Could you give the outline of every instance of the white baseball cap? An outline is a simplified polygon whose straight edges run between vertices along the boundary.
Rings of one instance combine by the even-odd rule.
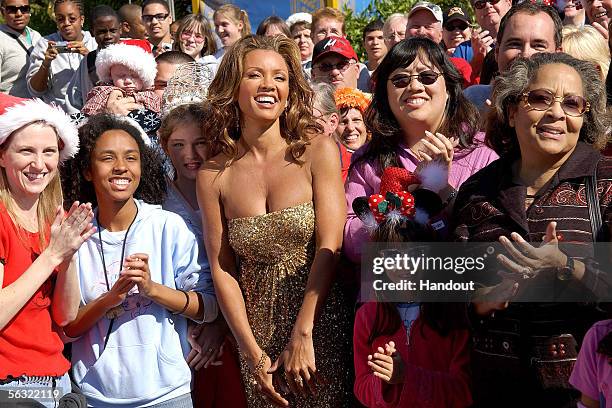
[[[443,13],[441,8],[437,5],[427,1],[419,1],[413,6],[408,15],[408,18],[418,10],[426,10],[430,12],[438,22],[443,23]]]

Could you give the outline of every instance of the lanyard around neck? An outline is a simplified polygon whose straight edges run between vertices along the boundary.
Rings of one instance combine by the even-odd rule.
[[[107,270],[105,260],[103,244],[101,233],[101,226],[99,221],[99,217],[100,216],[96,215],[96,219],[98,226],[98,233],[100,244],[100,249],[102,264],[104,272],[105,281],[107,289],[110,293],[111,288],[109,283]],[[132,226],[137,218],[138,214],[138,206],[136,206],[136,213],[133,219],[129,225],[127,229],[123,240],[120,261],[120,265],[122,265],[124,259],[127,240],[129,232]],[[112,330],[115,317],[110,318],[110,322],[104,342],[103,350],[105,349],[109,339]],[[118,307],[122,307],[120,304]]]

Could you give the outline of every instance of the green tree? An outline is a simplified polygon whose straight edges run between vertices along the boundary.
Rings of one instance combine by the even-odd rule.
[[[378,19],[384,20],[393,13],[407,13],[412,7],[417,0],[372,0],[368,6],[362,11],[358,13],[353,12],[346,4],[342,7],[345,15],[345,29],[347,37],[351,43],[361,60],[365,60],[365,52],[362,41],[363,29],[369,22]],[[460,6],[465,8],[473,16],[473,11],[469,0],[442,0],[433,2],[437,4],[444,10],[454,6]]]

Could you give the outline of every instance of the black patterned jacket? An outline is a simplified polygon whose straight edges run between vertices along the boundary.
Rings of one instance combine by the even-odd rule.
[[[526,187],[512,182],[511,160],[501,158],[473,175],[462,185],[455,202],[453,219],[455,240],[463,241],[496,242],[501,235],[509,236],[511,232],[517,232],[529,242],[540,243],[545,234],[547,226],[551,221],[557,221],[557,230],[561,242],[592,244],[593,236],[585,192],[585,182],[587,177],[591,176],[597,167],[597,188],[603,223],[598,240],[608,241],[612,230],[612,158],[604,157],[585,143],[579,142],[575,150],[546,186],[538,192],[531,206],[525,211]],[[611,289],[610,280],[603,271],[587,263],[587,269],[582,284],[588,289],[596,293],[603,293]],[[579,251],[579,245],[575,245],[578,253],[568,254],[577,257],[589,256]]]
[[[570,283],[597,298],[612,289],[612,271],[606,271],[602,263],[595,262],[592,251],[593,235],[585,193],[585,180],[597,169],[597,188],[603,223],[598,238],[609,243],[612,226],[612,159],[604,157],[587,144],[580,142],[573,153],[552,178],[537,194],[532,204],[525,211],[526,187],[512,181],[512,160],[501,158],[476,173],[461,186],[454,207],[454,236],[458,241],[496,242],[501,235],[509,236],[511,232],[517,232],[529,242],[540,243],[550,221],[556,221],[560,240],[573,243],[585,243],[583,252],[580,247],[573,247],[576,252],[567,255],[584,258],[586,269],[583,281]],[[484,350],[487,358],[481,367],[474,367],[475,400],[485,401],[483,407],[493,400],[508,399],[510,407],[522,404],[524,393],[509,392],[506,383],[513,377],[523,385],[530,395],[543,395],[533,370],[533,351],[537,336],[548,337],[568,333],[573,335],[579,344],[592,323],[603,318],[592,303],[527,303],[515,302],[502,312],[497,312],[493,319],[478,318],[474,320],[474,346],[476,350]],[[488,285],[500,280],[493,272]]]

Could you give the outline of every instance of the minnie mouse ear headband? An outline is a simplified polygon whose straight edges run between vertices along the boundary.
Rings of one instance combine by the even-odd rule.
[[[408,222],[416,223],[420,228],[425,227],[434,230],[440,229],[445,226],[432,221],[443,209],[445,205],[442,200],[436,192],[441,190],[447,181],[448,171],[444,165],[432,161],[416,174],[414,174],[403,168],[395,167],[386,168],[381,179],[380,192],[366,197],[357,197],[352,204],[353,209],[357,216],[363,221],[366,228],[373,232],[384,224],[391,229],[398,228]]]
[[[350,88],[341,88],[336,90],[334,96],[336,105],[339,110],[345,108],[355,108],[361,111],[362,115],[364,114],[371,101],[371,97],[359,90],[354,88]]]
[[[79,141],[77,129],[65,112],[56,106],[47,104],[39,99],[27,99],[19,98],[4,94],[0,94],[0,146],[16,131],[34,122],[41,122],[54,128],[56,133],[63,145],[60,150],[60,163],[75,156],[79,148]]]

